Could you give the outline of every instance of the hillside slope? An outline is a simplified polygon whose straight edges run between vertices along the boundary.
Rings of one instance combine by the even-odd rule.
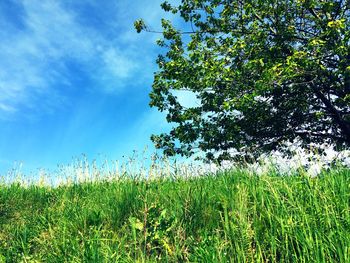
[[[0,262],[151,262],[155,261],[174,262],[323,262],[350,262],[350,170],[333,170],[314,178],[298,175],[285,177],[274,174],[258,176],[252,175],[245,171],[232,171],[210,176],[205,176],[189,179],[162,179],[152,180],[124,179],[107,182],[84,183],[53,188],[34,186],[25,188],[16,183],[9,186],[0,186]]]

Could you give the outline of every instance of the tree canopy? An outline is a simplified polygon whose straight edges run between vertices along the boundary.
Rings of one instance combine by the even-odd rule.
[[[338,145],[350,146],[350,1],[344,0],[182,0],[178,6],[172,6],[166,1],[160,6],[167,12],[171,12],[180,17],[183,21],[181,28],[175,28],[170,21],[162,19],[162,38],[156,43],[167,50],[157,58],[159,70],[155,73],[150,105],[167,113],[166,121],[174,123],[173,129],[168,133],[153,135],[152,139],[158,148],[162,148],[167,155],[183,154],[187,156],[199,151],[205,152],[207,157],[212,160],[219,151],[219,160],[230,158],[228,153],[231,149],[257,151],[268,151],[276,148],[283,141],[293,139],[298,136],[306,143],[330,140]],[[180,90],[194,92],[199,102],[190,108],[182,105],[175,93]],[[136,31],[151,31],[141,19],[135,22]]]

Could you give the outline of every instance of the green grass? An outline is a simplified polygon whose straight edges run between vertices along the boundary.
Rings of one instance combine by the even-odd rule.
[[[274,174],[256,176],[244,171],[231,171],[212,176],[205,176],[189,179],[164,179],[150,180],[124,179],[106,182],[83,183],[55,188],[32,186],[25,188],[17,184],[6,186],[0,186],[0,262],[153,262],[157,261],[170,262],[350,262],[350,171],[345,169],[335,169],[315,178],[298,175],[285,177]]]

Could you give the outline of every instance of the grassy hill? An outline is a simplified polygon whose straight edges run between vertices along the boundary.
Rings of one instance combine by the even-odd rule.
[[[183,179],[162,179],[146,180],[126,178],[110,181],[90,182],[60,186],[55,188],[35,186],[23,187],[19,184],[5,185],[0,186],[0,262],[152,262],[156,261],[173,262],[350,262],[350,171],[345,169],[334,169],[315,178],[310,178],[304,175],[282,176],[273,173],[257,176],[243,170],[229,171],[214,175]]]

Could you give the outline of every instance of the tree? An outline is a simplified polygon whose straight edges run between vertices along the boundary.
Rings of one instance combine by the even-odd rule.
[[[151,136],[158,148],[162,148],[167,155],[181,154],[188,156],[199,150],[205,152],[208,159],[214,159],[214,152],[220,152],[219,160],[228,159],[230,149],[247,150],[256,152],[273,150],[283,141],[292,139],[298,136],[306,143],[330,140],[338,145],[350,146],[350,1],[343,0],[183,0],[179,6],[173,6],[166,2],[161,5],[164,10],[178,15],[182,18],[184,26],[191,29],[182,31],[174,27],[170,21],[162,19],[162,39],[158,40],[158,45],[166,49],[166,53],[158,56],[157,62],[159,70],[155,73],[150,105],[167,113],[166,121],[174,123],[174,128],[168,133]],[[174,91],[185,90],[193,92],[201,103],[195,106],[187,108],[181,105]],[[151,31],[141,19],[135,22],[136,31]]]

